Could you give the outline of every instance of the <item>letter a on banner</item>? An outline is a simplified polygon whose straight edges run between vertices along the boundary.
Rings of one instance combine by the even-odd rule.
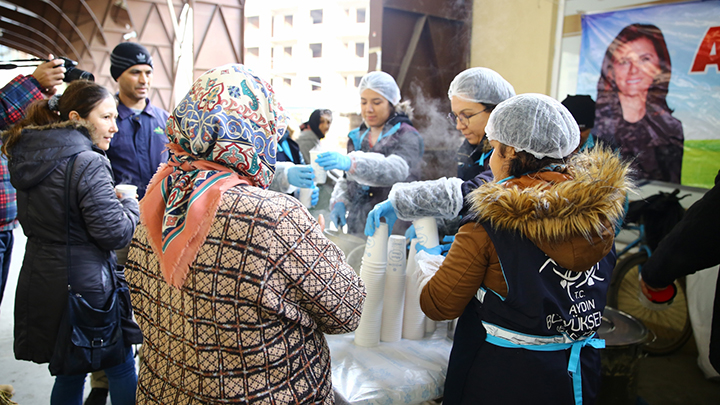
[[[707,65],[716,65],[716,69],[720,74],[720,27],[710,27],[703,39],[694,58],[694,62],[691,69],[691,73],[705,73]]]

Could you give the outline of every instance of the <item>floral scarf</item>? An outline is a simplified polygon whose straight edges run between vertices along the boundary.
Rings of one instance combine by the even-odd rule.
[[[161,165],[151,182],[145,197],[141,201],[141,219],[147,228],[151,246],[158,258],[163,276],[169,284],[179,288],[183,285],[190,267],[207,236],[223,193],[235,185],[244,184],[267,188],[273,180],[277,142],[286,132],[286,119],[282,108],[276,100],[271,86],[244,66],[235,64],[223,66],[210,70],[197,79],[188,93],[173,111],[167,122],[166,133],[169,139],[170,158],[167,164]]]

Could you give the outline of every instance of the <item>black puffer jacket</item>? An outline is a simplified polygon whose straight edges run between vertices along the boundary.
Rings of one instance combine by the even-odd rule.
[[[114,250],[126,246],[131,239],[139,217],[138,202],[134,199],[118,200],[115,194],[110,162],[99,149],[93,147],[88,129],[78,124],[65,122],[47,127],[24,129],[19,140],[9,152],[9,169],[13,186],[17,189],[18,217],[27,239],[26,251],[18,282],[15,304],[14,352],[17,359],[45,363],[51,359],[61,317],[66,307],[68,283],[92,305],[98,308],[103,308],[114,289],[110,272],[115,269],[116,261]],[[70,185],[70,217],[71,269],[66,269],[66,252],[65,175],[69,158],[76,154]]]

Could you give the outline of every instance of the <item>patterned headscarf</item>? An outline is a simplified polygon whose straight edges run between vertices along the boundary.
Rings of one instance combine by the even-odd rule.
[[[179,288],[183,285],[187,273],[209,231],[223,193],[235,185],[246,184],[267,188],[273,180],[277,142],[286,132],[286,117],[270,85],[242,65],[226,65],[208,71],[196,80],[189,92],[173,111],[167,122],[166,133],[169,139],[170,158],[167,165],[162,165],[151,181],[147,194],[141,202],[141,219],[147,227],[151,246],[158,257],[163,275],[168,283]]]

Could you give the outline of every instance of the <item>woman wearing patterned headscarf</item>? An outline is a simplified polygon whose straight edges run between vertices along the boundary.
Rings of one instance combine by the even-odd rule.
[[[347,333],[357,328],[365,296],[365,286],[346,262],[339,248],[327,240],[309,212],[293,197],[266,190],[273,179],[277,141],[286,130],[284,114],[270,86],[242,65],[225,65],[204,73],[169,117],[166,133],[169,139],[170,161],[157,171],[141,204],[141,221],[130,248],[126,271],[137,319],[144,335],[144,362],[140,369],[137,404],[159,403],[170,399],[174,403],[333,403],[329,350],[323,334]]]

